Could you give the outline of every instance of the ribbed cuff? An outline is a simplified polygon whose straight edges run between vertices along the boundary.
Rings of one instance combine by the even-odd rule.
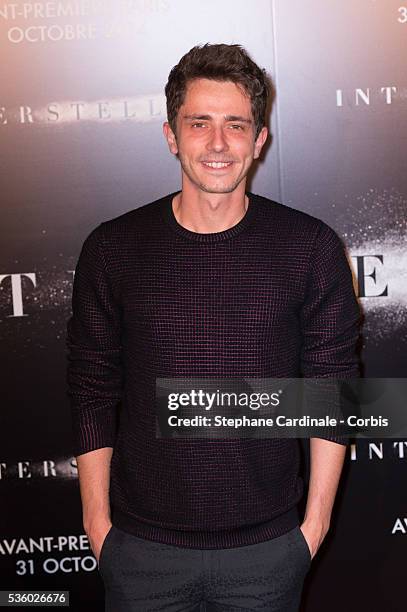
[[[116,436],[116,421],[115,414],[110,410],[106,410],[98,413],[98,419],[93,418],[88,420],[83,416],[77,421],[73,421],[73,453],[75,456],[83,454],[99,448],[108,447],[114,447]]]

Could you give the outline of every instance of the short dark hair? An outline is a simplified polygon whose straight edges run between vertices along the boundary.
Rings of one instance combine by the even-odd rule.
[[[177,65],[172,68],[165,89],[167,104],[167,115],[168,121],[174,133],[176,133],[176,122],[179,109],[184,101],[188,83],[195,79],[203,78],[219,81],[230,81],[242,87],[250,99],[255,128],[256,139],[265,123],[266,108],[272,86],[265,70],[260,68],[250,57],[247,52],[241,45],[213,44],[207,44],[200,46],[195,46],[183,56]]]

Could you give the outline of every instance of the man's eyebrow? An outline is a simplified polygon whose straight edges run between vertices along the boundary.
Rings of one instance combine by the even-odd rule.
[[[184,119],[195,120],[210,120],[211,118],[211,116],[209,115],[205,115],[194,114],[190,115],[184,115],[183,117]]]
[[[228,115],[224,118],[228,121],[241,122],[249,124],[252,124],[252,120],[242,116],[232,115]]]
[[[242,116],[234,115],[226,115],[225,117],[226,121],[230,121],[241,122],[249,124],[253,124],[252,120]],[[213,118],[209,115],[205,115],[194,114],[190,115],[184,115],[183,118],[189,120],[210,120]]]

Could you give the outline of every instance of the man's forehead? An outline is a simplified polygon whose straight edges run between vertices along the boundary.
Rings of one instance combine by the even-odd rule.
[[[192,94],[216,92],[220,94],[241,96],[248,99],[249,97],[241,84],[228,80],[223,80],[200,78],[195,78],[188,81],[186,87],[186,94]]]
[[[188,83],[183,103],[180,110],[182,115],[190,115],[199,116],[217,114],[242,117],[248,120],[252,119],[251,104],[250,98],[241,86],[231,81],[220,81],[208,79],[194,79]]]

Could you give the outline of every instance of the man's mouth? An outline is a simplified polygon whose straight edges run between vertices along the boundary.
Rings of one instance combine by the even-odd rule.
[[[217,169],[229,167],[234,162],[228,161],[230,162],[224,162],[206,161],[201,162],[206,166],[211,168],[215,168]]]

